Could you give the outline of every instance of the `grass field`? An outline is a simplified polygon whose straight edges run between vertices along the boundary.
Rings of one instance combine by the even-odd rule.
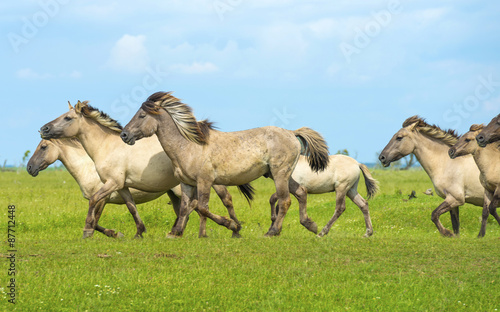
[[[432,210],[442,201],[436,196],[427,196],[421,193],[433,186],[424,171],[374,171],[374,177],[380,181],[381,191],[369,204],[375,233],[371,238],[361,238],[365,231],[364,221],[360,210],[348,200],[347,209],[326,237],[319,239],[299,224],[298,203],[294,199],[279,237],[269,238],[262,237],[271,224],[268,200],[273,191],[272,181],[262,178],[253,183],[258,192],[251,208],[235,188],[230,187],[238,217],[243,222],[242,239],[232,239],[228,230],[208,221],[208,238],[198,240],[198,216],[192,215],[183,238],[171,240],[164,237],[174,223],[174,215],[167,197],[139,206],[139,210],[148,230],[143,240],[134,240],[135,225],[125,206],[108,205],[99,224],[124,232],[127,237],[114,240],[97,233],[91,239],[81,240],[88,203],[82,196],[78,186],[67,172],[51,170],[33,178],[23,172],[0,172],[3,236],[3,248],[0,269],[0,309],[26,311],[343,311],[500,311],[500,227],[490,219],[485,238],[477,240],[480,224],[481,207],[466,205],[460,209],[461,233],[459,238],[448,239],[440,236],[430,218]],[[335,202],[333,194],[309,195],[308,213],[321,229],[332,216]],[[7,235],[9,205],[15,205],[15,285],[16,305],[10,304],[9,247]],[[216,213],[227,215],[218,199],[212,195],[210,209]],[[449,213],[440,218],[446,227],[451,228]],[[405,202],[412,190],[416,190],[417,198]],[[365,186],[360,184],[360,193],[365,195]]]

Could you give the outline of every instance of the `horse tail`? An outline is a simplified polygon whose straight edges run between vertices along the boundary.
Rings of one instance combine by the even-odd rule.
[[[328,147],[326,142],[322,136],[317,132],[307,127],[303,127],[292,132],[298,138],[301,144],[301,155],[304,155],[308,157],[309,165],[312,170],[316,172],[324,170],[328,165],[329,161],[329,156]]]
[[[251,202],[254,198],[255,190],[253,186],[249,183],[241,185],[238,186],[239,191],[243,194],[250,206],[251,206]]]
[[[359,167],[361,170],[363,174],[365,180],[365,184],[367,191],[367,195],[368,199],[372,198],[379,190],[379,186],[378,184],[379,182],[375,179],[373,178],[366,165],[359,163]]]

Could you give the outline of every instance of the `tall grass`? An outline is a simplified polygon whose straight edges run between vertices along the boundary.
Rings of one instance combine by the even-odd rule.
[[[269,197],[273,191],[272,181],[262,178],[253,183],[258,192],[251,208],[234,187],[230,188],[238,217],[243,222],[242,239],[232,239],[229,231],[209,221],[206,240],[197,238],[199,218],[192,214],[183,238],[171,240],[165,238],[175,219],[167,197],[138,206],[148,231],[142,240],[134,240],[135,225],[125,206],[108,205],[99,224],[125,232],[126,238],[114,240],[97,233],[91,239],[81,240],[88,202],[82,198],[79,188],[66,171],[42,172],[39,177],[33,178],[24,173],[0,172],[3,223],[7,226],[7,205],[16,204],[17,284],[17,304],[7,303],[8,262],[5,253],[0,262],[2,285],[0,291],[1,309],[25,311],[203,311],[362,311],[447,311],[456,310],[495,311],[500,308],[500,295],[498,291],[500,280],[500,227],[494,222],[488,224],[486,238],[477,239],[480,223],[481,208],[465,204],[460,210],[461,234],[459,238],[447,239],[440,236],[430,219],[431,213],[443,200],[421,193],[433,185],[423,171],[398,172],[377,170],[373,176],[380,181],[381,191],[369,204],[375,233],[371,238],[362,238],[365,228],[362,213],[349,199],[346,210],[326,237],[319,239],[299,224],[298,203],[294,200],[285,220],[281,237],[263,238],[270,225]],[[308,213],[321,229],[334,213],[335,194],[309,195]],[[211,197],[210,209],[219,214],[228,215],[216,195]],[[446,227],[452,227],[447,213],[440,218]],[[412,190],[416,191],[417,199],[407,200]],[[365,194],[364,184],[360,183],[360,193]],[[4,253],[9,249],[5,236]]]

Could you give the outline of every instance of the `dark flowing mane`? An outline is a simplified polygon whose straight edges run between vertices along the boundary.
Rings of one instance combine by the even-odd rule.
[[[110,117],[105,113],[89,105],[87,100],[82,102],[78,101],[78,102],[75,106],[75,110],[83,115],[83,116],[94,120],[105,127],[115,132],[120,133],[123,129],[119,122],[115,120]]]
[[[141,108],[146,112],[150,114],[159,114],[159,110],[163,108],[167,111],[173,120],[182,136],[191,141],[201,145],[207,144],[210,134],[210,130],[214,129],[212,122],[205,120],[198,122],[194,116],[191,107],[181,102],[182,101],[171,94],[173,92],[156,92],[149,97],[142,105]]]
[[[425,120],[417,115],[410,117],[403,122],[403,126],[404,128],[417,123],[414,129],[427,136],[435,139],[439,140],[449,146],[453,146],[457,142],[459,137],[456,132],[456,131],[451,129],[445,130],[442,129],[436,125],[432,125],[428,124]]]

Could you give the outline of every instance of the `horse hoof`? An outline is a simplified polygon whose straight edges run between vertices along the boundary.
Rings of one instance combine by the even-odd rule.
[[[241,238],[242,237],[239,233],[235,232],[232,233],[232,238]]]
[[[126,236],[122,233],[120,232],[117,232],[115,236],[115,238],[122,238]]]
[[[167,239],[174,239],[182,237],[179,235],[177,235],[170,233],[169,232],[166,236]]]
[[[315,236],[319,238],[325,237],[323,236],[326,235],[322,232],[320,232],[320,233]]]
[[[94,230],[84,230],[83,233],[83,237],[81,238],[85,239],[93,236]]]

